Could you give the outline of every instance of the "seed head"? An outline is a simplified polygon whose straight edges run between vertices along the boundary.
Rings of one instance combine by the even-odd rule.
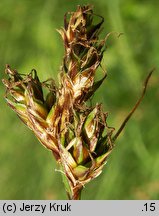
[[[39,79],[36,70],[32,70],[28,75],[23,75],[12,69],[7,64],[6,73],[9,78],[2,81],[6,87],[6,99],[9,106],[16,112],[19,117],[34,133],[40,142],[47,148],[52,151],[55,158],[64,174],[67,192],[70,199],[78,199],[80,192],[84,185],[99,175],[102,171],[104,165],[113,148],[112,133],[114,129],[107,126],[107,119],[108,113],[103,112],[101,103],[92,107],[87,105],[87,102],[103,82],[106,77],[106,72],[100,80],[95,81],[96,70],[101,64],[105,47],[106,39],[98,39],[104,19],[100,16],[94,14],[91,6],[78,6],[76,12],[67,13],[64,18],[64,28],[59,30],[63,40],[65,52],[60,74],[59,86],[58,88],[52,78],[42,83]],[[99,20],[96,24],[94,20],[95,15]],[[48,92],[46,96],[44,94],[44,89]]]

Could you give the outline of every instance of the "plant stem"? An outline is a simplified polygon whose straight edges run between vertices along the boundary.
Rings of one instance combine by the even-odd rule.
[[[72,196],[69,198],[72,200],[80,200],[81,198],[81,192],[83,187],[80,185],[78,187],[77,185],[74,189],[73,187]]]
[[[73,187],[71,182],[70,181],[67,177],[62,166],[63,165],[60,165],[60,169],[62,174],[62,177],[66,192],[69,200],[80,200],[81,198],[81,192],[83,188],[84,187],[80,184],[77,184],[77,185]]]

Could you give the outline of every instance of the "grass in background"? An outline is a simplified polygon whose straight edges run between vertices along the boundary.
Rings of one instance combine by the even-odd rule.
[[[159,21],[159,15],[157,12],[157,4],[155,0],[150,1],[128,0],[99,0],[98,2],[91,0],[89,3],[93,4],[97,13],[105,17],[104,35],[110,31],[116,31],[125,33],[118,39],[112,36],[108,43],[108,47],[104,57],[103,66],[107,68],[109,76],[94,98],[93,102],[103,102],[105,110],[109,112],[109,125],[113,126],[117,129],[124,117],[129,111],[140,94],[144,78],[149,70],[154,66],[158,67],[159,59],[159,45],[158,41],[159,29],[158,25]],[[158,140],[159,122],[158,112],[159,110],[159,77],[157,69],[152,78],[145,98],[118,141],[114,150],[106,165],[102,175],[91,183],[87,185],[82,197],[84,199],[159,199],[159,144]],[[61,39],[55,29],[60,28],[63,24],[63,16],[65,12],[75,10],[77,4],[84,4],[89,2],[83,0],[79,1],[46,0],[46,1],[39,0],[29,1],[22,0],[18,2],[11,0],[1,0],[0,7],[0,78],[4,76],[4,67],[7,62],[14,68],[21,72],[29,72],[33,68],[37,69],[40,79],[44,80],[52,76],[56,81],[63,54],[63,47]],[[51,153],[46,150],[42,147],[34,136],[23,124],[7,106],[3,98],[4,88],[0,83],[0,115],[1,119],[0,124],[0,199],[66,199],[65,192],[63,188],[62,181],[60,173],[55,172],[56,165]]]

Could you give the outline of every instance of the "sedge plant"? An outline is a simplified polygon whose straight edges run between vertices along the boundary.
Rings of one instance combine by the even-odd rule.
[[[85,184],[91,181],[95,178],[100,175],[107,160],[114,147],[114,143],[130,118],[140,103],[146,91],[147,84],[152,72],[150,72],[145,81],[142,93],[136,104],[125,119],[115,134],[114,128],[108,126],[107,121],[108,113],[103,111],[102,104],[97,103],[95,106],[89,106],[87,102],[94,94],[106,78],[107,74],[102,68],[101,63],[105,49],[105,45],[109,34],[103,39],[99,38],[102,25],[104,21],[103,17],[97,15],[93,13],[92,5],[86,6],[78,6],[76,12],[67,13],[64,17],[64,27],[58,31],[62,37],[65,51],[60,72],[59,84],[57,85],[53,79],[48,79],[47,81],[41,82],[37,74],[36,70],[33,69],[30,73],[26,75],[18,73],[16,70],[12,70],[8,64],[5,71],[9,78],[3,80],[6,90],[5,96],[7,103],[18,116],[34,133],[43,146],[50,150],[58,164],[62,174],[66,192],[69,199],[80,199],[81,192]],[[96,80],[96,76],[97,68],[101,68],[103,72],[103,76],[100,80]],[[98,18],[98,22],[95,24],[94,17]],[[46,95],[43,93],[47,91]]]

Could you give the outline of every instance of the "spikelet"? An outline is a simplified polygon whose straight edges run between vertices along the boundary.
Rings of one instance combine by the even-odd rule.
[[[76,11],[65,15],[64,20],[64,28],[59,30],[64,43],[65,53],[60,75],[60,84],[58,88],[53,80],[42,82],[41,83],[34,69],[27,75],[21,75],[15,70],[11,70],[8,64],[6,67],[6,73],[9,77],[9,80],[3,79],[3,82],[6,87],[6,99],[8,104],[17,114],[20,118],[34,133],[40,142],[47,148],[52,151],[55,158],[64,174],[64,181],[67,192],[70,199],[79,199],[81,191],[84,185],[99,175],[102,171],[104,165],[113,148],[112,134],[114,129],[107,126],[107,118],[108,114],[102,111],[102,104],[97,104],[93,107],[88,107],[86,103],[89,98],[93,95],[103,82],[106,77],[105,72],[101,80],[95,81],[96,70],[100,66],[103,55],[106,39],[100,40],[99,35],[104,19],[100,16],[94,14],[91,6],[78,6]],[[48,94],[45,97],[42,90],[47,87]],[[98,18],[98,23],[94,24],[94,15]]]

